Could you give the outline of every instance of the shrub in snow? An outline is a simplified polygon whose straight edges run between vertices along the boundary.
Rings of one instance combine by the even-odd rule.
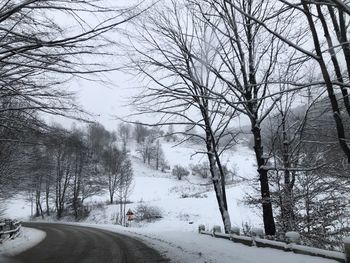
[[[169,171],[171,169],[169,164],[166,162],[163,164],[161,164],[161,171],[164,172]]]
[[[205,225],[202,224],[198,226],[198,230],[200,234],[202,232],[200,231],[205,231]]]
[[[231,227],[231,231],[230,232],[231,234],[240,235],[240,228],[238,227]]]
[[[203,178],[208,178],[208,177],[210,173],[209,169],[209,165],[208,162],[205,162],[201,164],[193,165],[191,166],[191,170],[193,175],[198,175],[202,177]]]
[[[250,236],[251,234],[251,229],[252,229],[251,225],[247,222],[243,223],[242,221],[242,227],[243,235],[246,236]]]
[[[298,232],[290,231],[291,232],[286,232],[285,237],[286,237],[286,241],[289,243],[300,243],[300,234]]]
[[[215,233],[221,233],[221,227],[217,225],[215,225],[214,227],[213,225],[212,232]]]
[[[263,238],[264,236],[264,230],[260,228],[252,228],[251,231],[251,236],[256,237],[258,237]]]
[[[158,219],[162,218],[162,214],[160,209],[158,207],[152,206],[147,205],[143,203],[141,203],[136,207],[135,214],[135,220],[138,221],[143,221],[145,220],[150,222],[155,220]]]
[[[178,180],[181,180],[184,176],[188,176],[189,175],[189,171],[185,168],[179,165],[175,165],[172,171],[172,174],[178,178]]]

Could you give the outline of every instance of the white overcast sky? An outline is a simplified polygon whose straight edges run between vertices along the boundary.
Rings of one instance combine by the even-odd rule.
[[[134,77],[121,71],[115,71],[98,76],[109,83],[108,84],[96,81],[89,81],[82,79],[73,79],[65,88],[76,92],[76,102],[85,110],[93,115],[90,119],[97,121],[103,124],[107,129],[112,130],[116,129],[119,122],[116,120],[115,116],[123,117],[131,113],[131,107],[126,106],[131,97],[137,93],[135,87],[139,86],[138,80]],[[46,118],[50,122],[57,122],[68,128],[72,125],[73,122],[77,123],[77,121],[61,117],[53,116],[47,116]],[[104,57],[106,64],[113,65],[113,67],[119,67],[123,65],[126,59],[121,56],[116,56],[114,57]],[[125,7],[125,4],[131,5],[139,0],[132,1],[113,0],[111,4]],[[121,38],[121,34],[117,32],[109,32],[106,37],[119,41]],[[69,23],[62,17],[54,17],[65,24]],[[87,17],[85,22],[89,23],[95,20],[94,16],[91,18]],[[123,25],[118,28],[125,30],[128,25]],[[116,45],[114,52],[122,52]]]

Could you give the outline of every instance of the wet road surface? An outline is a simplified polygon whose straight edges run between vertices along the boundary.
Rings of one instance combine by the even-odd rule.
[[[38,229],[46,232],[46,238],[36,246],[16,256],[7,262],[26,263],[145,263],[170,262],[169,260],[161,256],[158,252],[136,239],[123,235],[103,230],[93,228],[71,225],[48,223],[26,223],[24,226]]]

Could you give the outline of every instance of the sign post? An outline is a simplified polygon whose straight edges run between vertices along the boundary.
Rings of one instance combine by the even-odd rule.
[[[131,221],[135,220],[134,219],[134,214],[131,210],[130,208],[126,214],[128,218],[128,222],[127,226],[130,226],[131,225]]]

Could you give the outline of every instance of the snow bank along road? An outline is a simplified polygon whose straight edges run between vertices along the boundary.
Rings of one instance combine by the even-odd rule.
[[[14,262],[19,263],[82,263],[112,263],[116,262],[121,263],[145,263],[168,262],[170,260],[165,259],[156,251],[150,248],[142,242],[127,236],[122,235],[103,230],[92,228],[79,226],[49,223],[27,223],[23,226],[36,228],[46,232],[47,236],[43,241],[36,246],[14,257]]]

